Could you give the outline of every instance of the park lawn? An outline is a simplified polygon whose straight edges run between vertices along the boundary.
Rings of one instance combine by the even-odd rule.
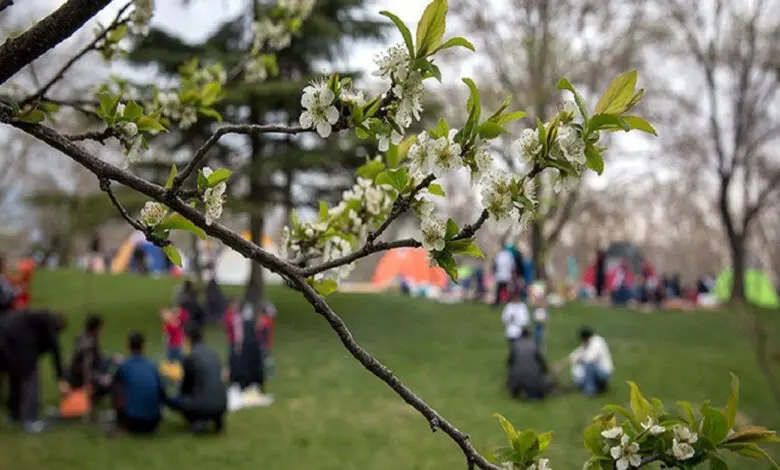
[[[583,428],[604,403],[626,403],[628,379],[636,381],[646,393],[670,404],[682,399],[698,402],[711,397],[718,406],[726,401],[731,370],[741,378],[742,413],[751,423],[780,428],[780,415],[758,370],[749,341],[749,330],[735,315],[723,312],[699,312],[643,314],[575,305],[552,313],[548,351],[555,360],[575,346],[578,326],[588,323],[609,340],[618,370],[609,396],[592,399],[572,395],[530,405],[509,400],[502,391],[507,350],[498,313],[489,307],[470,304],[450,305],[386,295],[335,295],[331,300],[336,311],[343,315],[359,342],[386,364],[409,386],[459,428],[470,433],[476,446],[484,451],[505,441],[493,413],[502,413],[518,427],[555,431],[555,441],[548,452],[555,469],[580,469],[586,456],[580,436]],[[169,470],[173,468],[223,469],[420,470],[466,467],[457,447],[442,433],[431,433],[428,423],[348,354],[326,323],[291,290],[275,286],[268,291],[279,310],[274,354],[278,368],[270,386],[278,401],[270,407],[238,411],[230,416],[226,436],[197,438],[184,433],[178,417],[170,416],[156,439],[106,438],[99,428],[80,424],[62,425],[39,436],[24,436],[0,423],[0,468],[75,470]],[[124,351],[124,337],[130,329],[144,330],[150,342],[149,353],[158,359],[163,354],[157,308],[170,300],[175,281],[131,276],[90,276],[74,271],[42,271],[36,275],[33,294],[34,305],[61,309],[72,319],[65,346],[69,352],[71,339],[80,329],[85,306],[106,316],[105,349]],[[207,338],[221,353],[226,348],[222,332],[215,328]],[[51,404],[55,396],[48,363],[41,370],[47,380],[46,399]],[[753,462],[738,461],[737,469],[766,468]],[[779,321],[767,315],[775,332]]]

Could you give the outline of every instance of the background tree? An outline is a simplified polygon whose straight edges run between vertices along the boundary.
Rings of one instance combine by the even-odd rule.
[[[662,2],[652,21],[667,38],[655,52],[650,51],[649,62],[657,65],[655,83],[665,83],[667,92],[659,97],[657,108],[671,125],[665,127],[663,132],[669,153],[681,161],[681,167],[700,176],[707,186],[714,188],[713,205],[718,212],[728,246],[733,275],[732,300],[745,300],[744,272],[748,263],[748,245],[760,215],[780,196],[780,155],[777,150],[780,139],[780,71],[778,67],[780,52],[780,3],[773,0],[749,2],[728,2],[720,0],[694,3],[672,0]],[[683,80],[665,74],[672,69],[689,71]]]
[[[560,91],[555,88],[557,78],[565,75],[587,96],[595,96],[603,90],[605,80],[619,72],[636,67],[642,62],[638,52],[645,34],[642,24],[646,14],[644,1],[615,0],[601,1],[557,0],[508,0],[497,2],[476,2],[468,0],[452,1],[452,8],[460,27],[468,37],[473,39],[480,53],[479,64],[475,64],[476,75],[499,103],[511,95],[524,106],[531,120],[537,117],[543,120],[555,113],[560,103]],[[537,277],[545,277],[545,262],[575,210],[579,191],[578,185],[562,195],[552,191],[552,182],[540,176],[537,180],[540,209],[530,228],[530,245]],[[497,150],[510,163],[509,140]],[[532,120],[525,123],[533,128]]]

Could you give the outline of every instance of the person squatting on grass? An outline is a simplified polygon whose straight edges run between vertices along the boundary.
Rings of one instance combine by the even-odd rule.
[[[40,396],[38,366],[39,358],[45,354],[51,353],[60,393],[65,394],[69,392],[70,386],[64,378],[59,339],[60,334],[66,326],[66,321],[63,316],[45,311],[35,311],[24,310],[0,317],[0,377],[7,375],[10,383],[8,400],[9,418],[12,423],[21,423],[27,433],[37,433],[43,430],[45,426],[39,419]]]
[[[571,367],[572,381],[584,394],[592,396],[606,392],[611,377],[614,371],[614,366],[610,350],[606,341],[602,336],[595,334],[591,328],[585,327],[580,329],[579,336],[581,343],[570,355],[561,361],[556,369],[568,363]]]
[[[520,337],[511,343],[512,352],[507,383],[508,390],[513,399],[524,398],[533,400],[542,399],[552,392],[554,385],[554,381],[548,374],[547,363],[536,345],[529,328],[522,328]]]

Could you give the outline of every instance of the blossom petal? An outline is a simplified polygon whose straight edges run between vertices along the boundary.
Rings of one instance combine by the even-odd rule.
[[[316,129],[318,133],[322,138],[326,138],[330,136],[332,128],[330,124],[326,122],[321,122],[317,124]]]
[[[304,111],[301,115],[299,119],[299,122],[302,127],[307,129],[312,127],[313,123],[313,118],[312,114],[308,111]]]
[[[333,106],[331,106],[326,109],[325,110],[325,116],[327,120],[331,125],[336,123],[338,121],[339,117],[339,113],[337,109]]]

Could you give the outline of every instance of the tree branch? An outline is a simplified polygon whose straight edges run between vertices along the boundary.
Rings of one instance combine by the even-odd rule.
[[[111,128],[107,128],[102,131],[97,131],[87,132],[79,134],[67,135],[65,137],[74,142],[78,141],[89,140],[93,140],[98,142],[104,144],[105,140],[115,136],[115,131]]]
[[[367,237],[366,245],[372,245],[376,240],[398,217],[409,209],[411,203],[419,192],[426,188],[437,178],[432,174],[425,177],[407,196],[396,198],[388,216],[376,230],[369,233]]]
[[[198,167],[204,159],[209,149],[213,147],[219,140],[223,136],[229,134],[244,134],[242,135],[256,134],[279,133],[293,135],[306,132],[311,132],[311,130],[296,126],[292,127],[281,125],[270,125],[244,124],[242,125],[229,125],[218,128],[196,152],[190,161],[174,179],[171,190],[172,193],[176,192],[186,180]]]
[[[765,207],[771,195],[776,191],[780,191],[780,170],[778,170],[769,180],[767,184],[758,195],[755,203],[749,206],[745,214],[743,229],[743,233],[747,233],[747,229],[750,224],[755,218]]]
[[[469,436],[455,427],[399,380],[391,371],[357,343],[343,320],[338,316],[321,296],[301,277],[297,276],[291,278],[295,288],[301,291],[304,296],[312,305],[316,311],[326,319],[345,347],[364,367],[385,383],[401,397],[404,401],[415,409],[426,418],[433,429],[440,429],[452,439],[460,448],[470,465],[474,465],[485,470],[501,470],[498,466],[491,463],[480,454],[469,441]]]
[[[0,0],[0,12],[4,11],[7,8],[14,5],[14,0]]]
[[[115,18],[109,26],[95,36],[93,40],[67,61],[57,73],[44,85],[36,92],[32,95],[24,99],[21,104],[23,106],[34,102],[44,97],[54,84],[61,80],[72,66],[89,52],[95,49],[96,45],[102,40],[116,27],[128,21],[127,19],[121,20],[121,17],[124,13],[131,5],[130,2],[120,9]]]
[[[68,0],[65,4],[22,34],[17,37],[7,39],[0,47],[0,86],[27,65],[72,35],[90,19],[109,4],[113,0]]]
[[[130,215],[120,202],[111,188],[111,179],[99,177],[99,181],[100,189],[107,194],[112,203],[117,209],[124,220],[135,229],[142,232],[146,235],[147,240],[161,247],[171,243],[167,240],[163,240],[153,235],[150,230],[139,221]]]

